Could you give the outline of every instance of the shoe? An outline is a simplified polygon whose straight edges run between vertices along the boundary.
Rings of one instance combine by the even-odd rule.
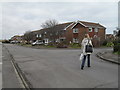
[[[87,66],[90,67],[92,66]]]
[[[81,67],[81,70],[83,70],[83,67]]]

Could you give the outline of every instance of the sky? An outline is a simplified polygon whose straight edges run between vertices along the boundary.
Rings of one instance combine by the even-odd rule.
[[[17,35],[21,35],[25,33],[27,31],[32,31],[41,29],[41,24],[45,22],[46,20],[53,19],[57,20],[59,23],[63,23],[80,20],[81,21],[87,21],[92,22],[99,23],[106,27],[106,33],[113,33],[113,29],[114,31],[118,25],[118,2],[2,2],[0,6],[0,12],[3,14],[0,14],[0,27],[3,27],[1,28],[2,37],[0,37],[0,38],[5,39],[10,39],[12,36]]]

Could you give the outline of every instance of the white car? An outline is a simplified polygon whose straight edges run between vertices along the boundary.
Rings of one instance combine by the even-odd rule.
[[[34,42],[33,41],[32,46],[37,45],[42,45],[44,43],[40,40],[38,40]]]

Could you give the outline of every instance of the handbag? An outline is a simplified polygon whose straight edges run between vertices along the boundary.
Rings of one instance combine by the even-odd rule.
[[[88,53],[92,53],[93,51],[93,46],[89,43],[89,39],[88,38],[88,43],[85,47],[85,52]]]
[[[82,60],[84,55],[83,56],[83,52],[80,56],[79,60],[81,61]]]

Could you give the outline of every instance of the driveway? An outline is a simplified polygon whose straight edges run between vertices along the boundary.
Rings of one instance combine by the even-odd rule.
[[[63,49],[38,49],[28,48],[20,46],[9,44],[7,44],[5,45],[13,56],[15,60],[16,61],[28,80],[34,88],[118,88],[118,66],[119,65],[108,62],[102,60],[96,57],[95,54],[100,51],[109,50],[112,48],[103,48],[95,49],[93,54],[91,56],[91,66],[90,68],[86,67],[82,71],[80,68],[79,53],[80,55],[81,51],[80,49],[71,50]]]

